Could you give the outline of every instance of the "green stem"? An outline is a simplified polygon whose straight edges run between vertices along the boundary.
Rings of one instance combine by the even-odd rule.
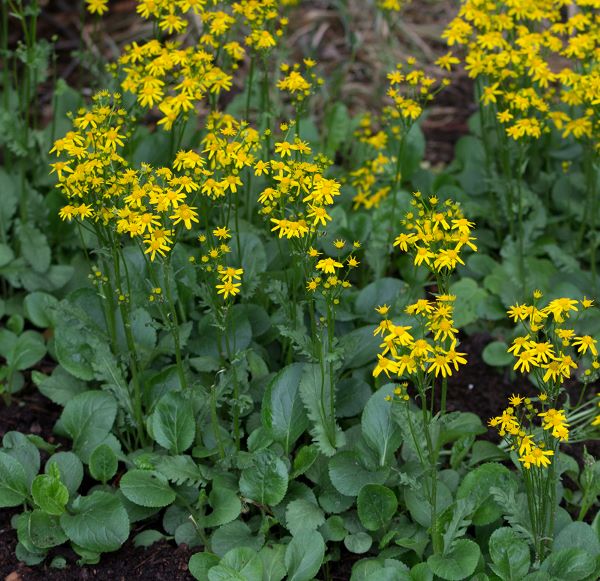
[[[223,459],[225,458],[225,452],[221,438],[220,431],[220,424],[218,419],[217,408],[216,385],[211,386],[211,419],[213,427],[214,436],[218,447],[220,458]]]

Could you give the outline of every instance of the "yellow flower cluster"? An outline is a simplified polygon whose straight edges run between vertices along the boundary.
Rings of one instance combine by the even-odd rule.
[[[276,232],[279,238],[306,240],[301,251],[307,251],[319,229],[326,226],[332,219],[326,208],[334,204],[334,199],[340,195],[340,184],[334,179],[327,178],[323,175],[330,162],[324,156],[318,155],[311,161],[303,161],[313,154],[307,143],[295,138],[293,142],[283,141],[275,143],[275,151],[280,159],[276,159],[264,162],[257,162],[255,169],[256,175],[268,175],[272,185],[266,188],[259,194],[258,201],[262,206],[260,213],[270,218],[272,232]]]
[[[277,82],[277,88],[286,93],[294,103],[299,104],[306,100],[310,95],[314,93],[317,87],[323,84],[323,79],[317,76],[313,69],[316,64],[314,60],[306,58],[303,61],[303,67],[297,63],[292,66],[285,63],[279,67],[284,76]]]
[[[474,224],[465,218],[458,203],[448,200],[442,203],[437,197],[433,196],[425,199],[420,192],[416,192],[411,202],[414,209],[406,214],[402,223],[406,231],[399,234],[395,239],[393,245],[399,247],[401,251],[408,252],[414,256],[414,264],[418,266],[423,264],[433,272],[449,272],[455,269],[458,264],[465,264],[460,255],[466,246],[474,251],[478,251],[474,243],[475,238],[470,235]]]
[[[467,71],[472,78],[481,78],[483,86],[480,98],[483,104],[494,107],[499,121],[504,124],[507,135],[516,140],[526,137],[537,139],[547,130],[549,121],[566,137],[572,134],[577,138],[590,139],[596,148],[600,147],[597,137],[600,127],[600,119],[597,106],[600,102],[600,72],[597,67],[600,30],[597,14],[600,4],[598,0],[515,0],[501,2],[489,2],[485,0],[463,0],[458,16],[449,25],[443,35],[449,45],[465,45],[467,50],[465,61]],[[565,6],[574,8],[564,16]]]
[[[408,57],[406,64],[398,63],[395,70],[387,74],[389,85],[387,95],[394,104],[383,109],[384,116],[392,120],[398,120],[405,126],[409,126],[421,116],[425,104],[433,99],[435,94],[434,87],[436,79],[428,75],[424,71],[414,67],[416,60],[412,57]],[[441,83],[446,86],[449,82],[445,80]]]
[[[197,208],[189,203],[200,189],[199,180],[205,160],[194,151],[180,151],[171,167],[154,168],[144,163],[139,170],[132,168],[120,152],[128,135],[126,110],[122,109],[120,96],[103,91],[95,95],[91,109],[80,109],[73,121],[73,130],[55,142],[51,152],[64,159],[51,165],[58,178],[57,186],[70,202],[59,210],[62,220],[89,219],[96,225],[110,228],[119,235],[126,234],[141,241],[146,246],[145,251],[153,261],[157,254],[164,257],[174,244],[180,228],[191,229],[193,224],[198,222]]]
[[[261,162],[256,160],[255,152],[261,148],[260,134],[245,122],[239,121],[230,115],[216,112],[208,117],[206,124],[207,133],[202,140],[201,145],[207,160],[204,174],[206,178],[202,185],[201,192],[214,202],[224,198],[228,193],[238,195],[238,190],[244,186],[241,178],[241,174],[244,168],[261,167]]]
[[[526,373],[534,372],[545,393],[554,398],[558,392],[558,387],[571,377],[571,371],[579,367],[578,362],[588,353],[592,356],[592,367],[600,366],[597,361],[598,351],[596,346],[597,340],[588,335],[577,335],[575,329],[569,324],[572,313],[579,313],[579,308],[588,309],[593,305],[593,301],[585,298],[579,301],[565,297],[552,300],[543,308],[538,304],[543,294],[537,290],[534,294],[533,305],[519,304],[511,306],[507,313],[513,321],[524,326],[526,334],[517,336],[508,350],[516,359],[514,369]]]
[[[337,251],[338,256],[335,258],[329,257],[322,258],[323,253],[311,246],[306,253],[311,262],[312,270],[312,277],[307,280],[306,289],[311,293],[319,292],[324,296],[333,297],[334,304],[337,304],[337,299],[341,289],[352,287],[348,279],[351,271],[359,266],[360,263],[355,254],[361,247],[360,241],[354,241],[352,245],[347,245],[346,240],[338,239],[333,242],[334,249]],[[345,275],[340,272],[342,268],[346,268]],[[346,255],[342,258],[342,254]]]
[[[512,395],[509,399],[510,406],[505,409],[501,415],[490,419],[488,425],[497,429],[500,436],[508,441],[512,449],[517,451],[520,461],[527,470],[532,467],[545,468],[551,464],[550,457],[554,455],[560,442],[568,441],[569,435],[569,426],[565,411],[546,407],[545,403],[548,398],[544,395],[539,396],[539,400],[542,405],[542,412],[535,408],[530,398],[525,398],[518,395]],[[536,429],[535,418],[541,418],[541,426],[544,432],[543,441],[536,441],[534,434]]]
[[[288,19],[280,15],[279,0],[241,0],[237,2],[208,2],[204,0],[138,0],[137,13],[144,18],[155,20],[159,30],[166,34],[180,34],[188,28],[191,14],[200,21],[203,32],[195,45],[186,47],[180,42],[172,40],[166,41],[154,39],[142,44],[135,42],[125,48],[117,66],[113,67],[114,72],[122,77],[121,88],[136,95],[139,106],[150,109],[157,107],[163,115],[159,123],[169,130],[180,116],[188,113],[209,94],[218,95],[231,89],[233,80],[232,71],[236,70],[246,54],[245,45],[253,50],[263,52],[276,46],[276,39],[282,35]],[[243,42],[233,41],[231,31],[235,27],[239,28],[237,37],[243,37]]]
[[[122,89],[136,95],[137,101],[142,107],[150,109],[157,107],[164,116],[157,122],[167,130],[171,129],[180,115],[188,113],[194,109],[196,103],[201,100],[209,93],[218,95],[222,91],[227,91],[231,88],[233,77],[215,65],[213,55],[201,46],[184,48],[179,42],[163,42],[152,40],[140,45],[135,42],[125,48],[119,60],[119,69],[124,75],[121,85]],[[228,47],[233,58],[243,58],[233,43]]]
[[[391,373],[399,378],[413,378],[423,373],[428,374],[431,380],[440,375],[444,378],[452,375],[454,371],[458,371],[460,365],[466,364],[465,353],[456,351],[458,330],[454,328],[452,303],[455,297],[448,295],[439,295],[434,301],[422,299],[406,307],[405,311],[416,324],[409,326],[396,325],[387,317],[389,310],[386,304],[376,309],[384,318],[374,331],[374,335],[381,335],[383,340],[377,364],[373,371],[373,376],[377,377],[383,372],[389,378]]]
[[[369,209],[378,207],[394,188],[398,187],[401,177],[401,159],[404,148],[404,141],[409,131],[421,116],[425,107],[441,89],[449,84],[449,79],[439,80],[416,68],[414,58],[408,58],[406,63],[399,63],[394,70],[387,75],[389,86],[386,94],[393,103],[384,107],[380,116],[365,115],[355,135],[362,148],[366,148],[366,158],[357,169],[350,172],[350,183],[356,188],[357,192],[353,199],[355,209],[362,207]],[[449,53],[437,61],[438,66],[449,70],[458,60]],[[396,149],[391,153],[386,151],[392,146]],[[360,152],[360,158],[364,160],[364,152]]]

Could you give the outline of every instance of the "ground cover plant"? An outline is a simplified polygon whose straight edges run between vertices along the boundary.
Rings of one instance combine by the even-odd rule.
[[[322,69],[316,51],[298,49],[288,28],[306,3],[292,0],[139,0],[125,5],[142,28],[142,37],[124,45],[112,59],[80,49],[81,74],[94,86],[88,91],[55,79],[58,46],[36,36],[45,7],[36,1],[3,0],[0,205],[0,390],[5,410],[17,409],[34,386],[57,415],[52,434],[4,429],[0,454],[0,506],[10,519],[16,558],[32,573],[82,575],[131,543],[152,552],[192,550],[182,578],[216,581],[407,580],[591,580],[600,578],[599,460],[594,457],[599,430],[597,269],[600,100],[600,3],[596,0],[463,0],[441,36],[445,48],[428,61],[419,49],[397,60],[378,54],[385,72],[366,109],[347,103],[348,78]],[[430,107],[450,89],[462,70],[471,79],[475,108],[450,162],[433,167],[426,161],[423,128]],[[484,336],[485,384],[505,381],[511,395],[487,416],[477,413],[494,394],[480,386],[468,411],[449,405],[455,380],[466,372],[475,342]],[[80,14],[96,39],[115,5],[105,0],[85,0]],[[361,7],[404,34],[402,2],[382,0]],[[353,47],[350,67],[359,50],[346,2],[331,3]],[[49,116],[38,111],[42,92],[50,93]]]

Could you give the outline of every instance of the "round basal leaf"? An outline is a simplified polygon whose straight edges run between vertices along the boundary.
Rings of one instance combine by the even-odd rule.
[[[338,382],[336,386],[336,416],[340,418],[353,417],[359,415],[364,409],[372,394],[371,386],[365,381],[356,377],[351,377]]]
[[[389,471],[385,469],[376,471],[367,470],[360,461],[359,455],[355,452],[349,451],[343,451],[332,457],[329,463],[329,473],[332,483],[339,492],[347,496],[357,496],[361,488],[367,484],[383,484],[387,477]]]
[[[349,509],[355,502],[355,498],[352,496],[343,495],[329,483],[322,487],[322,490],[318,497],[319,505],[323,508],[326,513],[340,514]]]
[[[369,284],[360,291],[356,299],[355,308],[356,312],[362,316],[365,320],[370,321],[376,320],[377,315],[375,311],[375,307],[385,304],[392,306],[396,303],[400,294],[405,286],[405,283],[398,279],[390,278],[381,278]]]
[[[67,541],[67,537],[60,525],[58,517],[48,514],[42,510],[35,510],[31,513],[30,522],[30,537],[33,544],[41,549],[46,549],[60,545]]]
[[[136,548],[145,548],[149,547],[158,542],[166,538],[164,534],[156,530],[148,529],[137,534],[133,539],[133,543]]]
[[[86,391],[86,384],[68,373],[63,367],[57,365],[50,376],[45,375],[36,371],[32,371],[31,377],[41,393],[58,405],[64,406],[74,397]]]
[[[508,346],[504,341],[495,341],[488,344],[483,350],[482,355],[484,362],[488,365],[501,367],[509,365],[513,362],[513,358],[512,354],[507,352]]]
[[[247,547],[239,547],[231,550],[223,557],[218,565],[210,569],[208,577],[209,581],[262,581],[263,575],[263,566],[262,559],[256,551]]]
[[[343,540],[347,534],[347,531],[345,527],[343,518],[337,515],[333,515],[327,519],[323,525],[318,529],[326,541],[331,541],[338,542]]]
[[[54,314],[53,309],[58,305],[59,301],[52,295],[42,292],[32,292],[26,296],[23,303],[25,316],[35,325],[41,329],[45,329],[53,326],[54,318]]]
[[[298,534],[302,529],[315,530],[325,522],[325,518],[322,510],[314,503],[308,500],[302,499],[298,499],[290,502],[286,508],[286,525],[289,531],[294,535]]]
[[[293,537],[290,543],[287,547],[285,555],[285,563],[288,574],[287,581],[310,581],[316,576],[321,566],[325,553],[325,544],[320,534],[314,531],[306,530],[301,530],[299,534]]]
[[[205,581],[208,579],[208,575],[211,568],[219,564],[220,558],[215,554],[207,552],[200,552],[191,557],[188,564],[189,572],[199,581]]]
[[[427,563],[417,563],[410,571],[410,577],[411,581],[433,581],[433,574]]]
[[[23,503],[28,496],[28,492],[27,478],[23,467],[19,461],[5,453],[0,451],[0,508],[5,508],[17,506]]]
[[[396,496],[390,489],[382,485],[372,484],[366,484],[359,492],[357,500],[357,504],[358,514],[361,522],[366,529],[372,531],[376,531],[386,526],[391,520],[397,511],[398,503]]]
[[[203,525],[206,527],[214,527],[223,525],[235,520],[240,514],[242,509],[242,505],[238,494],[224,487],[217,487],[212,490],[209,496],[209,501],[213,511],[204,518]]]
[[[60,523],[66,534],[72,542],[85,550],[98,553],[115,551],[126,541],[129,535],[129,522],[126,511],[116,496],[105,492],[97,491],[86,497],[80,497],[74,501],[70,509],[70,513],[64,513],[60,518]]]
[[[248,547],[257,551],[261,549],[264,543],[264,536],[261,534],[253,535],[248,525],[238,520],[222,526],[216,530],[211,537],[211,546],[215,554],[222,556],[232,549],[238,547]]]
[[[454,543],[453,548],[444,555],[440,554],[436,554],[432,555],[427,559],[427,563],[435,575],[447,581],[460,581],[467,578],[474,572],[480,557],[480,550],[478,545],[473,541],[466,539],[460,539]]]
[[[3,452],[20,462],[21,465],[25,471],[28,485],[30,486],[34,479],[38,474],[40,467],[40,454],[38,449],[35,444],[31,441],[29,437],[19,432],[12,431],[6,432],[2,440]]]
[[[530,552],[529,547],[526,542],[521,539],[513,529],[507,527],[503,527],[494,531],[489,540],[489,548],[490,556],[493,562],[491,566],[495,573],[504,579],[521,579],[528,573],[530,566]]]
[[[124,475],[120,481],[120,488],[125,497],[132,502],[141,506],[158,508],[167,506],[173,503],[176,497],[176,493],[172,490],[167,481],[162,475],[154,471],[138,470],[131,470]]]
[[[107,482],[116,474],[118,466],[118,459],[112,448],[105,444],[100,444],[92,453],[89,460],[89,468],[91,476],[95,479],[103,483]]]
[[[362,433],[372,449],[376,451],[379,457],[379,464],[381,467],[385,466],[390,458],[396,451],[400,445],[402,439],[401,430],[393,418],[393,407],[385,397],[391,397],[395,388],[394,384],[387,384],[372,395],[364,409],[361,420]]]
[[[178,393],[169,393],[161,398],[151,418],[153,437],[157,443],[169,450],[174,454],[181,454],[192,445],[195,435],[195,423],[193,411],[190,401]]]
[[[285,546],[278,544],[266,546],[261,549],[259,554],[263,563],[263,581],[282,581],[286,575],[287,572],[284,560],[285,558]]]
[[[68,490],[71,497],[75,495],[83,479],[84,473],[83,465],[80,459],[72,452],[57,452],[50,457],[45,466],[45,472],[48,473],[53,465],[57,466],[59,470],[61,482],[65,485]]]
[[[87,462],[94,449],[100,444],[105,442],[112,428],[117,412],[117,403],[113,396],[103,391],[88,391],[76,396],[67,403],[61,415],[60,426],[73,439],[73,448],[82,461]]]
[[[252,466],[242,471],[239,483],[240,491],[242,495],[260,504],[273,506],[278,504],[284,497],[286,493],[288,484],[288,475],[286,467],[282,460],[271,454],[261,451],[254,455]]]
[[[42,510],[51,515],[59,516],[64,513],[66,505],[69,499],[69,492],[65,485],[60,482],[60,473],[58,467],[54,467],[51,469],[56,475],[45,474],[37,476],[34,480],[31,487],[31,491],[34,501]]]
[[[372,537],[368,534],[364,532],[359,532],[355,534],[351,534],[347,535],[344,539],[344,544],[347,549],[351,552],[357,554],[362,554],[367,552],[371,548],[372,544]]]
[[[506,467],[497,463],[486,463],[469,472],[462,481],[456,494],[457,499],[468,498],[474,501],[476,509],[472,518],[474,524],[480,526],[492,523],[502,516],[502,509],[493,498],[490,491],[493,486],[506,490],[515,479],[514,474]]]
[[[296,440],[302,435],[309,425],[305,409],[300,398],[299,389],[304,367],[300,362],[287,366],[274,376],[268,385],[263,399],[262,416],[263,425],[268,429],[274,439],[282,444],[288,454]]]
[[[556,537],[552,547],[554,551],[570,548],[584,548],[591,555],[595,557],[600,554],[600,542],[596,533],[590,525],[582,522],[572,522],[563,528]]]
[[[179,525],[175,531],[174,537],[177,545],[185,545],[188,547],[193,548],[201,546],[202,542],[197,529],[193,522],[187,519],[187,521]]]
[[[6,359],[7,365],[14,370],[23,371],[33,366],[41,360],[46,353],[46,346],[42,335],[34,331],[26,331],[20,335],[14,344],[11,352],[7,354]]]
[[[543,562],[540,569],[548,575],[563,581],[580,581],[593,573],[596,568],[596,559],[582,547],[578,548],[573,547],[552,552],[548,558]]]

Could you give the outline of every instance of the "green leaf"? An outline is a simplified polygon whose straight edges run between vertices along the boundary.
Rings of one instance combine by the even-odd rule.
[[[315,530],[325,522],[325,518],[323,512],[315,503],[305,499],[299,498],[288,503],[285,514],[286,525],[288,529],[293,535],[297,535],[302,529]]]
[[[508,468],[497,463],[486,463],[468,472],[458,488],[456,495],[457,499],[469,498],[475,502],[475,510],[472,520],[475,525],[482,526],[493,522],[502,516],[502,508],[497,504],[492,495],[491,488],[495,487],[503,489],[507,489],[515,479],[514,475]]]
[[[0,244],[0,268],[1,268],[9,264],[14,258],[14,253],[12,249],[8,245],[4,244]]]
[[[188,566],[189,568],[189,572],[199,581],[207,581],[209,572],[211,568],[216,566],[219,564],[220,558],[215,554],[207,552],[200,552],[202,553],[197,553],[190,558]]]
[[[356,452],[350,451],[344,451],[336,454],[329,462],[329,475],[334,486],[341,494],[348,496],[357,496],[362,487],[368,484],[383,484],[387,478],[388,470],[371,471],[364,467],[360,460],[360,456]]]
[[[17,506],[23,503],[28,495],[28,489],[26,473],[23,467],[19,461],[0,450],[0,508],[5,508]]]
[[[327,456],[332,456],[338,447],[343,445],[345,441],[343,433],[335,421],[335,411],[332,412],[329,402],[332,396],[331,391],[331,383],[328,369],[323,375],[318,364],[306,364],[300,383],[300,395],[312,424],[310,432],[320,451]],[[321,405],[322,400],[326,402],[325,406]]]
[[[372,531],[376,531],[387,526],[396,513],[398,506],[398,502],[395,494],[388,488],[384,486],[376,484],[367,484],[361,488],[358,495],[357,502],[358,515],[361,522],[366,529]]]
[[[34,270],[39,273],[45,273],[50,266],[51,258],[51,253],[46,236],[41,231],[31,224],[25,223],[19,223],[17,230],[22,254]]]
[[[591,526],[583,522],[572,522],[563,528],[556,537],[553,544],[553,550],[557,551],[570,548],[584,548],[590,555],[597,557],[600,553],[600,541],[597,534]]]
[[[118,460],[116,455],[112,448],[105,444],[100,444],[92,453],[89,460],[89,468],[91,476],[104,484],[107,482],[116,474],[118,466]]]
[[[25,316],[35,325],[40,328],[45,329],[53,326],[54,322],[54,314],[53,309],[55,309],[59,301],[52,295],[42,292],[32,292],[26,296],[23,303]]]
[[[157,472],[146,470],[130,470],[120,479],[120,488],[126,498],[132,502],[141,506],[157,508],[167,506],[173,503],[176,497],[176,493],[171,488],[168,484],[166,478]]]
[[[231,550],[223,557],[218,565],[210,569],[208,576],[209,581],[262,581],[263,577],[263,563],[261,558],[255,550],[247,547],[239,547]]]
[[[19,461],[25,472],[27,480],[27,484],[29,487],[39,472],[40,464],[40,453],[36,446],[32,443],[28,437],[18,432],[12,431],[6,433],[2,439],[3,452]]]
[[[306,530],[301,530],[299,534],[294,536],[287,547],[285,555],[285,563],[288,573],[288,581],[310,581],[315,577],[321,566],[325,553],[325,544],[320,534],[314,531]]]
[[[67,403],[60,417],[60,425],[73,441],[73,449],[84,462],[88,461],[91,454],[96,447],[105,442],[113,426],[117,411],[117,403],[111,394],[101,391],[88,391],[76,396]]]
[[[263,563],[263,581],[282,581],[286,575],[287,572],[284,561],[285,557],[285,546],[278,544],[273,544],[275,545],[266,546],[261,549],[259,553],[261,559]]]
[[[136,535],[133,539],[133,543],[136,548],[147,548],[160,541],[166,538],[164,534],[157,530],[149,529],[141,532]]]
[[[476,321],[479,317],[478,305],[482,303],[487,296],[486,290],[478,286],[477,282],[471,278],[465,277],[451,285],[449,290],[451,294],[456,296],[454,307],[454,323],[457,328],[461,328]]]
[[[252,465],[248,468],[243,470],[239,481],[240,491],[242,495],[254,501],[264,505],[273,506],[277,505],[284,497],[287,490],[288,482],[288,475],[286,467],[282,460],[278,458],[272,453],[265,450],[254,454]]]
[[[186,455],[178,455],[176,456],[163,456],[159,458],[156,464],[156,470],[164,476],[171,482],[178,485],[188,484],[193,485],[197,485],[206,482],[202,470],[190,456]]]
[[[289,454],[296,440],[302,435],[309,425],[307,416],[301,401],[299,391],[300,383],[305,366],[299,362],[286,367],[276,374],[267,387],[263,400],[262,415],[262,423],[270,432],[273,438],[284,446],[285,452]]]
[[[316,445],[308,445],[299,449],[293,461],[292,472],[290,475],[290,481],[305,473],[312,466],[319,456],[319,451]]]
[[[55,368],[49,377],[37,371],[32,371],[31,377],[41,393],[55,403],[64,407],[71,399],[87,390],[86,384],[70,374],[60,365]]]
[[[42,510],[51,515],[60,516],[65,512],[65,508],[69,498],[69,494],[68,490],[60,480],[60,472],[57,466],[51,466],[50,473],[37,476],[32,483],[31,491],[34,501]]]
[[[392,456],[400,446],[402,439],[401,431],[393,418],[392,405],[385,398],[392,395],[395,386],[392,384],[387,384],[374,393],[369,400],[365,408],[361,418],[362,431],[365,438],[368,443],[379,455],[379,464],[382,468],[388,463]]]
[[[105,492],[97,491],[86,497],[80,497],[73,502],[69,513],[64,513],[60,518],[60,523],[67,536],[72,542],[86,550],[98,553],[114,551],[120,548],[129,536],[129,522],[127,513],[117,497]]]
[[[368,533],[362,532],[347,535],[344,539],[344,544],[347,549],[351,552],[357,554],[363,554],[367,552],[371,547],[373,542],[372,538]]]
[[[355,310],[364,319],[369,322],[374,322],[379,320],[379,316],[375,311],[375,307],[383,305],[394,306],[403,292],[406,286],[404,282],[397,278],[380,278],[364,287],[359,293],[356,299]]]
[[[480,550],[478,545],[473,541],[466,539],[461,539],[456,542],[451,550],[444,555],[440,554],[436,554],[432,555],[427,559],[427,563],[435,575],[447,581],[459,581],[468,577],[474,572],[480,557]]]
[[[406,488],[404,493],[405,503],[414,521],[424,527],[431,527],[431,512],[429,500],[426,498],[423,486],[417,489]],[[452,504],[452,495],[446,484],[440,480],[437,485],[436,492],[437,505],[438,514]]]
[[[45,472],[49,473],[53,466],[57,467],[59,471],[61,481],[67,488],[71,497],[74,497],[83,479],[84,474],[83,465],[80,459],[73,452],[57,452],[48,460],[45,466]]]
[[[490,556],[493,562],[490,566],[495,573],[505,581],[517,581],[524,578],[528,573],[530,566],[530,551],[528,546],[512,528],[503,527],[495,530],[489,540],[489,548]]]
[[[203,522],[203,526],[208,527],[214,527],[226,524],[235,520],[240,514],[242,509],[242,505],[238,495],[233,491],[223,487],[215,487],[211,492],[209,496],[209,503],[213,511],[204,518]]]
[[[60,545],[67,541],[67,537],[60,525],[58,517],[47,513],[42,510],[34,510],[31,514],[29,522],[29,530],[30,538],[33,544],[41,549],[46,549]]]
[[[504,341],[493,341],[485,347],[482,353],[483,360],[487,365],[501,367],[509,365],[513,362],[513,358],[512,354],[507,352],[508,346]]]
[[[211,546],[215,554],[222,556],[234,547],[249,547],[257,551],[261,549],[264,543],[264,534],[253,535],[248,525],[243,522],[237,520],[220,527],[211,535]]]
[[[174,454],[181,454],[191,446],[195,437],[195,422],[192,407],[189,400],[179,393],[169,393],[162,397],[151,417],[153,437],[157,443],[169,450]]]
[[[560,579],[560,581],[580,581],[593,573],[596,568],[596,559],[583,548],[573,547],[552,552],[548,558],[543,562],[540,568],[545,574]]]
[[[14,344],[11,351],[6,354],[6,363],[12,369],[21,371],[30,368],[41,360],[46,353],[46,346],[43,338],[39,333],[32,331],[26,331],[20,335]]]

